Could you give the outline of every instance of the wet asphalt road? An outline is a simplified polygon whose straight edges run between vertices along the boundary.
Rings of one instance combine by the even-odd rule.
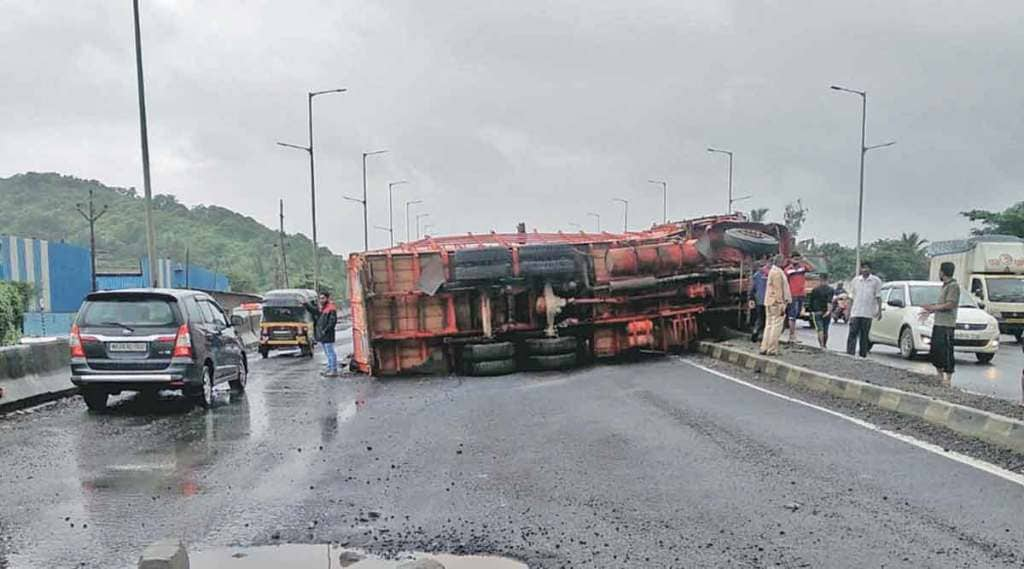
[[[730,382],[673,357],[636,364],[593,367],[566,374],[524,374],[488,379],[439,378],[378,381],[359,376],[328,380],[316,375],[318,362],[283,355],[254,365],[247,394],[239,398],[223,392],[211,412],[190,408],[181,401],[122,400],[108,415],[90,415],[76,398],[0,420],[3,468],[0,488],[0,568],[129,567],[145,543],[167,536],[182,536],[196,548],[233,544],[340,542],[377,551],[416,550],[503,554],[524,560],[532,567],[1024,567],[1024,487],[823,413]]]
[[[1022,371],[1024,371],[1024,351],[1012,336],[1002,334],[1000,347],[991,364],[980,364],[972,353],[956,353],[956,372],[953,377],[953,386],[966,391],[1017,402],[1024,401],[1022,390]],[[897,367],[925,374],[935,374],[934,368],[927,359],[927,355],[919,356],[912,360],[903,359],[897,347],[882,345],[874,345],[868,357],[889,366]],[[830,329],[829,350],[845,352],[848,328],[844,323],[833,323]],[[798,328],[798,341],[808,345],[817,346],[816,332],[802,322]],[[788,331],[782,337],[788,340]]]

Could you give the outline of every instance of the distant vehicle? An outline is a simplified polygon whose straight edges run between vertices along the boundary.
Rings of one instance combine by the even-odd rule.
[[[939,268],[942,262],[953,262],[955,266],[955,277],[962,286],[968,289],[983,309],[997,319],[1001,333],[1013,335],[1020,344],[1024,335],[1024,239],[1013,236],[999,235],[985,235],[968,239],[932,243],[929,248],[931,258],[930,279],[937,281]]]
[[[211,406],[213,388],[217,383],[228,382],[235,391],[244,391],[247,380],[247,361],[243,346],[233,326],[238,323],[238,317],[227,318],[224,311],[209,295],[198,291],[170,289],[132,289],[90,293],[77,314],[70,336],[72,383],[79,387],[88,408],[94,411],[105,410],[109,395],[124,391],[151,392],[162,390],[179,390],[203,407]]]
[[[937,303],[942,284],[928,281],[898,281],[884,284],[881,290],[882,308],[880,320],[872,325],[869,338],[873,344],[884,344],[898,347],[902,356],[908,360],[929,350],[933,321],[933,315],[921,321],[921,305]],[[973,353],[981,364],[991,362],[999,347],[999,327],[995,318],[981,309],[970,295],[961,289],[960,302],[954,336],[954,351]]]
[[[307,289],[282,289],[269,291],[264,294],[262,321],[260,329],[259,352],[262,358],[267,358],[272,350],[299,348],[303,356],[312,356],[315,344],[314,327],[318,311],[318,295],[315,291]]]

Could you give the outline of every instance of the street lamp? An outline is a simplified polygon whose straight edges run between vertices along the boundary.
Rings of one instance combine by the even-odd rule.
[[[156,288],[158,281],[155,227],[152,212],[152,195],[149,154],[147,119],[145,101],[145,96],[139,9],[139,0],[133,0],[133,6],[138,98],[140,121],[140,134],[144,189],[144,214],[146,229],[146,242],[149,272],[149,287]]]
[[[389,194],[389,227],[391,246],[394,247],[394,236],[393,213],[393,190],[394,186],[409,183],[405,180],[401,180],[399,181],[389,182],[388,186]]]
[[[390,151],[382,149],[374,151],[362,153],[362,168],[363,190],[362,199],[353,198],[347,196],[343,196],[346,200],[361,204],[363,211],[364,245],[364,251],[368,251],[368,227],[367,191],[366,168],[366,158],[369,156],[386,153]]]
[[[723,150],[710,147],[706,151],[713,153],[719,153],[728,155],[729,159],[728,195],[728,201],[727,214],[733,214],[733,203],[746,198],[733,199],[733,187],[732,183],[733,173],[733,152],[728,150]]]
[[[855,270],[859,273],[861,261],[861,250],[863,218],[864,184],[864,166],[866,153],[870,150],[894,145],[895,141],[888,142],[870,146],[866,145],[866,91],[861,91],[847,88],[835,85],[829,86],[832,90],[845,92],[859,95],[862,99],[862,132],[860,160],[859,189],[858,216]]]
[[[612,201],[618,202],[623,204],[624,208],[624,232],[628,232],[628,211],[629,201],[625,199],[619,198],[612,198]]]
[[[649,183],[657,185],[661,185],[663,190],[663,223],[667,223],[667,182],[662,180],[648,180],[648,184]]]
[[[415,218],[416,226],[416,231],[417,239],[420,239],[420,219],[427,217],[431,214],[427,212],[416,214]]]
[[[304,150],[309,154],[312,230],[313,252],[313,271],[314,289],[319,291],[319,255],[317,233],[316,199],[315,186],[315,165],[314,154],[312,104],[314,97],[325,94],[347,92],[344,88],[307,92],[308,122],[308,146],[304,146],[280,142],[276,143],[283,147]]]
[[[597,232],[601,232],[601,218],[600,214],[592,212],[588,212],[587,214],[588,216],[596,218],[596,222],[597,226],[596,228]]]
[[[406,201],[405,205],[406,235],[406,242],[411,241],[409,213],[410,213],[410,206],[416,204],[420,204],[424,202],[421,200],[412,200],[410,201]]]

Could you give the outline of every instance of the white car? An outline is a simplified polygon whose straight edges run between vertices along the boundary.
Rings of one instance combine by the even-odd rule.
[[[920,353],[929,352],[934,317],[930,315],[925,319],[921,320],[922,305],[936,303],[941,289],[941,283],[926,281],[895,281],[884,284],[881,290],[882,310],[880,319],[872,323],[869,339],[873,344],[884,344],[898,347],[904,358],[911,359]],[[999,348],[999,328],[996,319],[980,308],[975,300],[961,289],[954,340],[954,351],[959,352],[974,353],[980,363],[989,363]]]

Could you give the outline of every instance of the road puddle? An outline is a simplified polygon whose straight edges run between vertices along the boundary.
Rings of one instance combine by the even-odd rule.
[[[510,559],[490,556],[459,556],[443,554],[403,553],[395,559],[383,559],[358,550],[325,544],[283,544],[270,546],[224,548],[190,552],[190,568],[195,569],[402,569],[408,567],[418,569],[528,569],[527,565]],[[440,566],[425,561],[437,562]]]

